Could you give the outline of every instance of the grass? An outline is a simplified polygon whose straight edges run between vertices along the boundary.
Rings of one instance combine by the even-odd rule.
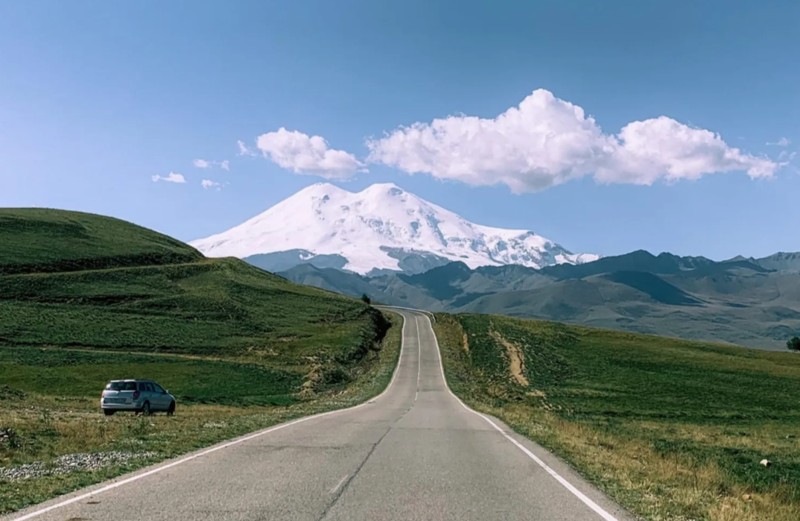
[[[381,392],[388,384],[400,353],[401,331],[398,317],[391,317],[398,325],[390,328],[379,349],[372,350],[352,373],[347,385],[330,386],[310,396],[301,396],[295,381],[272,377],[269,369],[255,365],[163,355],[124,355],[67,350],[17,349],[0,348],[0,427],[15,432],[13,445],[0,443],[0,467],[12,467],[36,461],[51,462],[61,455],[88,452],[120,451],[155,454],[123,465],[116,465],[96,471],[80,471],[57,477],[51,476],[19,481],[0,481],[0,514],[11,512],[87,485],[236,436],[301,416],[357,404]],[[108,374],[127,374],[131,370],[144,373],[169,387],[178,398],[179,408],[175,416],[156,415],[145,417],[122,413],[108,418],[100,414],[98,408],[99,392]]]
[[[98,397],[110,375],[151,378],[166,386],[182,404],[211,403],[230,406],[284,404],[294,402],[303,382],[302,376],[258,364],[164,356],[141,355],[129,353],[100,353],[60,349],[0,348],[0,380],[11,389],[29,394],[58,396],[63,398]]]
[[[479,315],[437,316],[436,326],[448,380],[454,391],[472,406],[501,418],[516,430],[555,451],[632,512],[651,520],[795,520],[800,518],[800,408],[800,357],[789,353],[776,353],[538,321]],[[527,387],[512,376],[506,343],[516,345],[523,354]],[[773,463],[767,468],[758,464],[764,457]]]
[[[0,243],[3,247],[0,251],[0,274],[36,271],[62,271],[128,265],[144,265],[161,264],[199,260],[203,256],[191,247],[171,238],[121,220],[78,212],[44,209],[14,209],[0,208]]]
[[[400,332],[383,314],[362,302],[314,288],[300,286],[235,259],[205,259],[188,245],[129,223],[95,215],[38,209],[0,210],[0,380],[0,468],[41,462],[50,466],[58,456],[83,452],[123,451],[150,455],[127,464],[25,480],[0,480],[0,513],[8,512],[140,466],[295,417],[354,404],[375,395],[386,386],[400,350]],[[174,417],[102,416],[97,408],[100,392],[108,379],[153,378],[178,397],[178,414]]]
[[[218,259],[179,264],[54,273],[35,273],[0,276],[0,343],[35,346],[51,345],[191,354],[224,354],[228,356],[272,357],[285,353],[300,356],[339,346],[339,355],[346,357],[348,349],[361,342],[360,331],[350,329],[351,322],[361,322],[366,332],[371,326],[370,308],[355,300],[319,290],[296,285],[235,259]]]

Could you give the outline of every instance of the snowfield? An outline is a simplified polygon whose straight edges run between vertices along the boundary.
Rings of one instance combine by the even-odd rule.
[[[375,184],[358,193],[353,193],[327,183],[318,183],[304,189],[231,230],[189,243],[209,257],[231,256],[245,258],[254,255],[304,249],[314,255],[339,254],[348,260],[345,269],[364,274],[376,269],[400,270],[397,257],[406,254],[433,255],[453,261],[462,261],[472,269],[480,266],[516,264],[537,268],[560,263],[581,263],[596,260],[599,256],[591,254],[573,254],[554,242],[530,231],[495,228],[472,223],[456,214],[407,192],[393,184]]]

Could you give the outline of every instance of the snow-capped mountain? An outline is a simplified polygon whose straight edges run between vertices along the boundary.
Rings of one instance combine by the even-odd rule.
[[[472,223],[456,214],[407,192],[393,184],[375,184],[358,193],[353,193],[327,183],[318,183],[304,189],[249,220],[225,232],[192,242],[193,246],[209,257],[232,256],[242,258],[267,257],[287,266],[319,259],[325,264],[364,274],[377,270],[422,271],[452,261],[462,261],[473,269],[480,266],[516,264],[537,268],[560,263],[581,263],[596,260],[598,255],[571,253],[559,245],[530,231],[495,228]]]

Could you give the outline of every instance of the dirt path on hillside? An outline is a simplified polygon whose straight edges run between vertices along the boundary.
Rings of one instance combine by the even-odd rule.
[[[523,352],[518,346],[502,337],[497,331],[491,331],[490,335],[505,348],[509,359],[510,372],[518,384],[525,387],[529,387],[529,382],[525,374],[524,356]]]

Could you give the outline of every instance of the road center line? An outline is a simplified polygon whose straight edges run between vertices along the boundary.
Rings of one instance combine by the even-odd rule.
[[[337,485],[330,490],[330,494],[336,494],[336,493],[339,489],[346,481],[349,477],[351,475],[347,474],[337,483]]]

